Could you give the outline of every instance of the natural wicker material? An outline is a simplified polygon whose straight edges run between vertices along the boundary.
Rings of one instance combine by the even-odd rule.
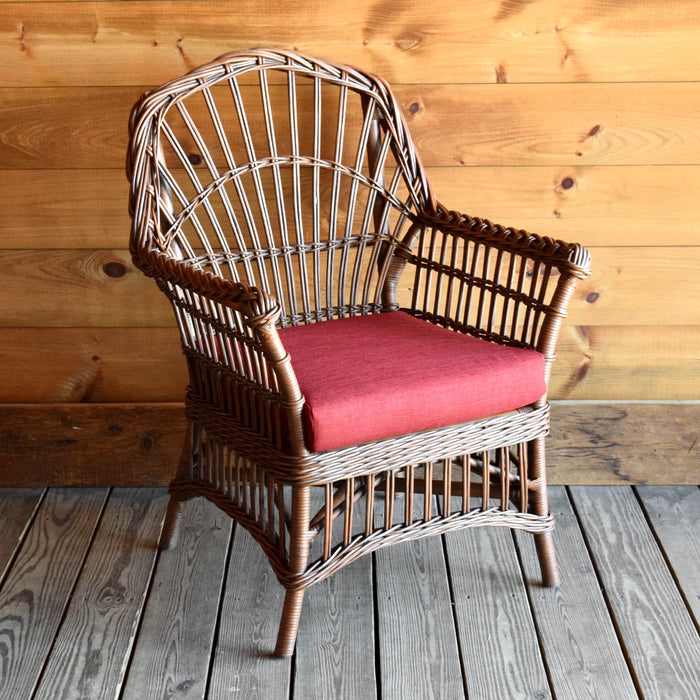
[[[391,543],[476,525],[500,525],[534,532],[545,585],[558,583],[546,495],[544,438],[549,427],[546,397],[531,406],[472,422],[321,453],[310,453],[305,446],[302,419],[304,400],[277,328],[401,308],[420,319],[497,343],[539,350],[545,357],[548,378],[558,332],[576,281],[586,276],[590,257],[584,248],[450,212],[435,199],[398,106],[385,82],[357,70],[287,52],[261,50],[227,55],[143,96],[132,112],[127,169],[131,180],[132,253],[135,264],[158,282],[173,304],[189,368],[190,384],[186,405],[191,427],[172,493],[162,541],[166,546],[176,532],[179,503],[195,495],[207,496],[254,535],[287,593],[276,650],[279,655],[293,651],[304,590],[362,554]],[[410,299],[398,301],[399,278],[413,291]]]

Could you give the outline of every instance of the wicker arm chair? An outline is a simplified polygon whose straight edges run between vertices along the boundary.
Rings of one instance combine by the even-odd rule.
[[[450,212],[437,202],[390,89],[381,79],[357,70],[289,52],[258,50],[226,55],[145,95],[132,110],[127,168],[131,182],[132,254],[135,265],[154,279],[173,305],[191,378],[185,404],[190,427],[171,495],[160,546],[175,543],[181,502],[196,495],[209,498],[251,533],[264,551],[286,595],[275,653],[286,656],[294,647],[304,590],[361,555],[392,543],[477,525],[498,525],[527,530],[535,536],[545,586],[559,583],[551,536],[553,519],[547,508],[544,445],[549,423],[546,389],[559,329],[576,282],[588,273],[589,256],[584,248]]]

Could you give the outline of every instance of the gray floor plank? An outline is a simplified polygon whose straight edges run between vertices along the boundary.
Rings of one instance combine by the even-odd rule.
[[[9,566],[20,546],[31,522],[32,517],[39,506],[46,489],[38,488],[21,488],[16,489],[0,489],[0,523],[2,523],[2,538],[0,538],[0,585],[9,570]]]
[[[379,653],[382,698],[401,700],[412,698],[448,700],[454,698],[465,698],[458,649],[455,635],[451,601],[441,537],[430,538],[394,545],[376,552],[376,564]]]
[[[473,528],[445,535],[461,648],[469,700],[493,700],[497,698],[552,698],[534,627],[523,579],[511,532],[500,528]]]
[[[375,676],[375,650],[372,645],[372,557],[365,557],[307,592],[295,661],[271,658],[284,593],[257,545],[239,528],[228,556],[231,521],[202,498],[189,503],[178,547],[156,556],[156,571],[148,572],[165,503],[162,492],[120,489],[74,489],[0,492],[0,514],[7,537],[0,542],[11,565],[0,591],[0,698],[14,700],[73,697],[126,698],[288,698],[293,687],[295,698],[464,698],[463,669],[469,698],[550,698],[540,652],[544,655],[553,694],[559,700],[602,698],[655,700],[696,700],[700,695],[700,637],[692,615],[698,600],[698,489],[691,487],[614,487],[572,487],[573,514],[564,489],[550,489],[550,502],[558,521],[554,536],[564,580],[560,589],[541,589],[532,537],[493,528],[469,530],[383,549],[375,553],[379,680]],[[140,600],[146,600],[138,626]],[[129,669],[122,668],[131,648]],[[127,673],[121,697],[121,673]]]
[[[51,489],[43,502],[0,593],[0,697],[15,700],[29,698],[35,689],[90,544],[108,493],[107,489],[65,489]]]
[[[601,487],[572,487],[574,502],[625,648],[645,700],[696,700],[700,695],[700,638],[631,488]]]
[[[209,669],[232,520],[204,498],[195,498],[184,505],[183,521],[177,544],[171,549],[160,553],[143,620],[128,671],[122,697],[126,699],[150,700],[174,696],[191,698],[205,698]]]
[[[48,700],[82,698],[117,698],[124,671],[132,646],[156,558],[158,539],[167,503],[166,489],[114,489],[109,499],[87,559],[52,651],[35,698]]]
[[[288,698],[291,673],[291,658],[276,658],[272,656],[276,639],[277,629],[282,610],[284,590],[278,582],[261,548],[243,528],[236,527],[232,545],[208,697],[212,700],[231,697],[248,699],[273,700],[277,698]]]
[[[515,533],[538,631],[555,696],[560,700],[576,700],[610,698],[618,700],[637,700],[638,696],[614,628],[580,529],[564,487],[549,487],[549,505],[556,518],[554,542],[563,581],[559,587],[551,588],[541,586],[541,574],[532,535],[521,531]]]
[[[364,556],[308,590],[305,596],[296,651],[296,681],[293,696],[299,700],[321,700],[332,698],[339,700],[360,698],[367,700],[376,697],[374,630],[374,611],[372,587],[372,556]]]
[[[296,649],[294,697],[300,700],[334,698],[342,699],[359,698],[370,700],[377,696],[374,631],[373,560],[370,555],[365,555],[327,579],[311,587],[305,594]],[[365,514],[364,504],[361,500],[355,506],[353,519],[356,527],[364,528]],[[324,506],[323,490],[316,489],[312,493],[311,508],[314,513]],[[323,539],[322,533],[311,542],[310,560],[321,556]],[[336,521],[335,529],[341,524]]]
[[[682,590],[685,598],[695,618],[696,624],[700,623],[700,489],[694,486],[639,486],[637,489],[648,517],[660,542]]]

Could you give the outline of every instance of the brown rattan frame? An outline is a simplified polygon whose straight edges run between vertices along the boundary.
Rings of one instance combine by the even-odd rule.
[[[135,265],[158,282],[173,304],[191,377],[186,402],[189,433],[171,495],[162,541],[164,547],[174,541],[181,503],[192,496],[205,495],[250,532],[263,549],[287,593],[275,652],[283,656],[293,651],[304,590],[360,555],[392,543],[477,525],[500,525],[534,533],[545,586],[559,581],[551,537],[553,519],[547,508],[544,445],[550,419],[546,398],[515,411],[467,423],[320,453],[306,450],[302,417],[304,401],[278,328],[402,308],[420,319],[497,343],[536,349],[544,355],[548,379],[558,334],[576,282],[588,274],[589,256],[584,248],[448,211],[436,200],[395,99],[385,81],[355,69],[285,51],[258,50],[226,55],[143,96],[132,111],[127,169],[131,182],[132,254]],[[413,291],[410,299],[402,299],[399,282]]]

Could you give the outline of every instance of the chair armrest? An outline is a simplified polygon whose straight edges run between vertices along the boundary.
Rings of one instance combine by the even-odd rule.
[[[200,324],[188,323],[183,314],[177,314],[181,332],[185,341],[186,353],[206,358],[207,362],[226,366],[245,390],[255,385],[269,396],[275,396],[287,414],[287,426],[293,446],[304,452],[301,416],[304,401],[288,354],[282,344],[275,324],[281,313],[281,306],[274,296],[256,287],[223,278],[157,251],[131,251],[134,264],[147,275],[153,277],[175,306],[191,316],[197,316]],[[231,362],[223,360],[225,343],[238,346],[238,361]],[[240,314],[241,323],[237,323],[236,317],[217,310],[212,301]],[[199,324],[209,330],[195,329]],[[199,298],[200,304],[193,299],[193,294]],[[212,344],[210,336],[217,339]],[[207,335],[206,339],[196,336]]]
[[[454,236],[481,242],[506,250],[555,267],[562,273],[567,273],[578,279],[585,279],[590,273],[590,252],[578,243],[570,243],[522,230],[495,224],[488,220],[470,216],[449,210],[439,204],[435,215],[423,214],[420,220],[427,226],[433,226]]]
[[[438,206],[434,213],[419,213],[396,255],[399,260],[389,285],[394,298],[398,276],[404,268],[408,272],[412,294],[409,312],[434,323],[498,343],[537,349],[545,355],[549,372],[560,327],[576,283],[589,274],[590,257],[588,251],[581,246],[494,224],[487,220],[467,216]]]
[[[146,275],[155,279],[161,287],[169,285],[181,288],[202,296],[210,301],[219,303],[238,311],[246,318],[248,323],[253,325],[269,317],[274,322],[279,316],[281,309],[278,301],[271,295],[258,288],[239,282],[234,282],[199,268],[189,263],[155,250],[137,250],[132,247],[131,254],[133,264]]]

